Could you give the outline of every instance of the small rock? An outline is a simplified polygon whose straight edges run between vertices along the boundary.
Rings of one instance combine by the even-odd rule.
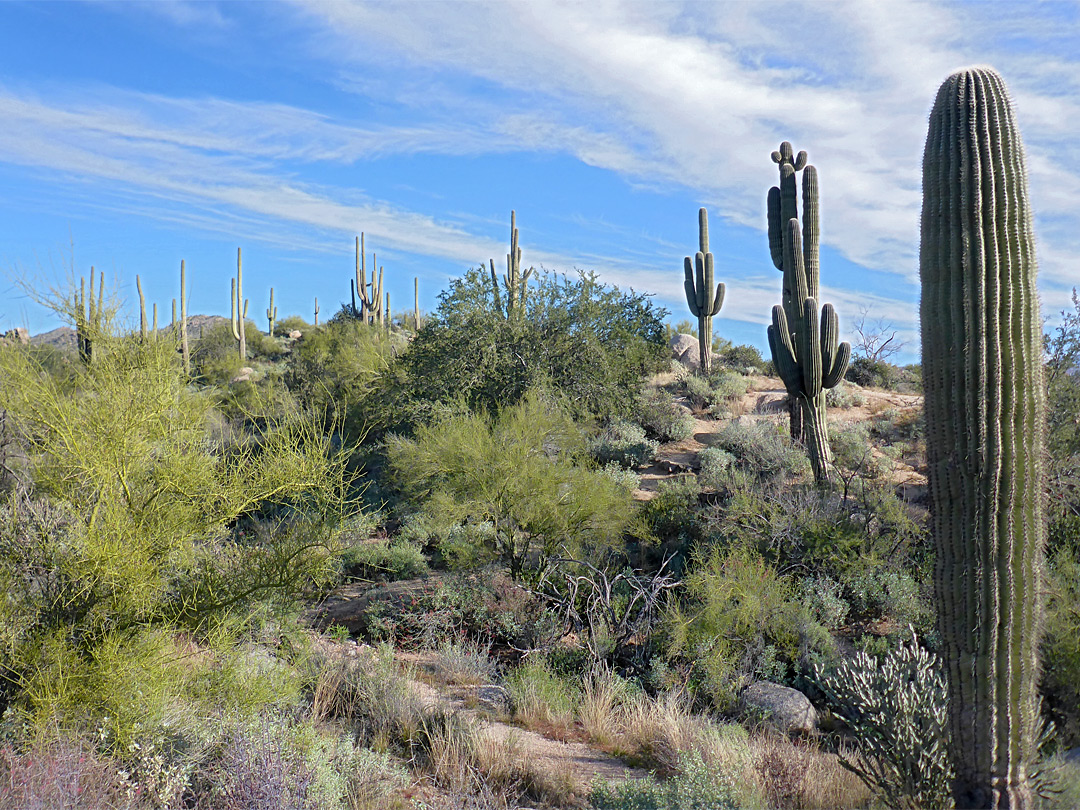
[[[765,681],[759,681],[746,688],[739,698],[744,711],[755,711],[763,713],[767,722],[777,729],[788,735],[815,736],[818,730],[818,714],[809,699],[801,692],[793,688]]]
[[[247,366],[240,368],[236,376],[229,381],[232,383],[236,383],[249,381],[254,372],[253,368]]]
[[[288,338],[294,340],[300,339],[302,336],[302,332],[299,330],[291,330],[288,334]]]

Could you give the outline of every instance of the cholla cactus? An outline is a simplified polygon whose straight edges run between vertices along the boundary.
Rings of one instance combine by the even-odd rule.
[[[817,668],[812,677],[827,697],[831,709],[847,723],[856,737],[859,757],[854,761],[841,756],[840,763],[854,773],[891,808],[917,809],[951,807],[952,768],[948,750],[947,695],[945,680],[936,657],[922,648],[914,638],[880,659],[861,651],[827,673]]]

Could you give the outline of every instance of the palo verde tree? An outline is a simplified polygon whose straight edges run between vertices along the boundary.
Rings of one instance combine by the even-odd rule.
[[[67,721],[107,716],[123,730],[149,711],[150,683],[182,680],[169,642],[177,628],[207,634],[268,598],[295,596],[310,582],[329,575],[334,529],[343,506],[343,467],[318,427],[299,415],[264,421],[243,436],[215,432],[209,397],[187,385],[174,341],[103,335],[95,338],[94,363],[81,368],[74,385],[57,383],[23,347],[0,345],[0,411],[5,411],[28,455],[33,478],[0,509],[0,659],[0,702],[14,702],[36,719]]]
[[[929,478],[936,557],[935,588],[939,605],[938,623],[949,688],[951,746],[957,775],[953,792],[958,808],[1029,808],[1037,801],[1031,782],[1039,726],[1038,657],[1043,603],[1045,390],[1035,251],[1027,192],[1024,150],[1004,80],[991,68],[973,68],[954,73],[940,87],[932,110],[924,153],[920,264],[922,287],[921,316]]]
[[[386,450],[397,485],[421,507],[424,516],[450,534],[456,529],[472,530],[482,548],[470,550],[474,559],[486,553],[505,564],[515,579],[525,576],[530,555],[537,551],[545,558],[562,550],[577,554],[615,548],[634,510],[630,493],[605,474],[588,468],[585,458],[583,436],[565,409],[549,396],[532,390],[518,403],[500,411],[497,416],[463,412],[417,428],[412,439],[390,435]]]

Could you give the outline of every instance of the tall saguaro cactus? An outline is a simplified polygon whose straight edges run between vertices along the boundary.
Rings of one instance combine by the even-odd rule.
[[[136,275],[136,283],[140,304],[140,339],[145,342],[148,336],[148,330],[145,299],[139,275]]]
[[[816,167],[806,164],[806,152],[801,152],[795,158],[790,143],[785,141],[771,156],[780,168],[781,185],[770,189],[768,196],[768,226],[770,250],[774,264],[783,272],[782,304],[773,307],[768,337],[774,363],[792,402],[791,431],[793,438],[802,440],[807,446],[816,481],[823,482],[829,480],[832,455],[828,440],[824,389],[832,388],[842,379],[850,361],[850,343],[839,341],[838,319],[832,304],[825,304],[818,313],[820,264],[818,248],[820,237]],[[803,219],[800,228],[797,209],[795,174],[802,170]]]
[[[383,297],[383,268],[378,268],[378,275],[376,280],[377,257],[373,252],[373,265],[370,283],[367,278],[366,267],[366,256],[364,244],[364,233],[356,238],[356,258],[355,281],[353,285],[353,311],[357,312],[364,323],[383,323],[382,301]],[[356,294],[360,294],[361,302],[360,310],[357,310],[355,298]]]
[[[692,261],[690,257],[684,257],[684,287],[688,304],[692,314],[698,319],[699,356],[701,370],[705,375],[711,371],[712,349],[712,317],[718,313],[724,300],[725,288],[724,283],[717,283],[714,291],[714,256],[709,250],[707,212],[705,208],[699,208],[699,250]]]
[[[1022,143],[1005,85],[992,68],[974,68],[954,73],[941,85],[931,114],[924,155],[920,261],[922,347],[930,488],[936,556],[935,587],[939,604],[938,623],[949,686],[951,743],[956,771],[954,794],[958,807],[1027,808],[1035,803],[1030,777],[1035,755],[1039,709],[1037,690],[1044,532],[1042,455],[1045,412],[1040,315],[1036,289],[1036,264]]]
[[[186,277],[185,260],[181,260],[180,273],[180,331],[183,369],[185,374],[190,375],[191,371],[189,343],[188,339],[187,316]]]
[[[242,283],[242,273],[241,250],[238,247],[237,262],[237,273],[231,284],[231,321],[233,336],[238,342],[238,349],[241,362],[246,361],[246,339],[245,324],[249,301],[243,298]]]
[[[94,297],[95,269],[91,266],[89,300],[86,294],[86,277],[80,278],[80,288],[74,302],[77,345],[80,358],[87,366],[93,363],[95,338],[100,334],[105,315],[103,306],[104,298],[104,271],[100,275],[98,293],[96,303]]]
[[[266,311],[266,315],[268,319],[268,335],[273,338],[274,326],[277,316],[277,308],[274,304],[274,290],[272,286],[270,289],[270,300],[269,305]]]
[[[507,255],[507,270],[503,277],[506,292],[505,313],[507,319],[515,317],[514,312],[523,313],[527,290],[527,282],[534,269],[521,270],[521,250],[518,239],[518,230],[516,226],[516,211],[511,210],[511,234],[510,249]],[[503,311],[499,280],[495,269],[494,260],[490,258],[489,263],[495,306],[496,310]]]

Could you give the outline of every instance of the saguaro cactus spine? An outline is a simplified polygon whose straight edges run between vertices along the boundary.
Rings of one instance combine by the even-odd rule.
[[[850,344],[839,341],[838,319],[833,307],[826,303],[818,314],[819,278],[820,271],[818,248],[820,236],[816,168],[806,163],[806,152],[801,152],[794,158],[791,144],[785,141],[771,157],[780,165],[781,185],[770,190],[768,200],[769,243],[774,264],[783,272],[782,305],[774,306],[768,336],[774,363],[792,402],[791,427],[792,437],[803,441],[807,447],[816,480],[822,482],[829,480],[832,455],[828,440],[824,390],[835,386],[842,379],[850,360]],[[800,228],[797,212],[795,172],[802,170],[803,221]]]
[[[270,289],[270,302],[266,311],[266,315],[268,319],[268,335],[273,338],[274,328],[274,324],[276,320],[277,313],[277,309],[274,303],[274,290],[272,286]]]
[[[692,314],[698,319],[699,358],[701,371],[706,375],[711,371],[712,349],[712,319],[720,310],[725,296],[725,284],[717,283],[714,292],[714,256],[709,250],[707,212],[705,208],[699,208],[699,250],[692,261],[690,257],[684,257],[684,287],[688,304]]]
[[[241,249],[238,247],[237,262],[237,273],[231,284],[231,324],[234,337],[238,342],[238,349],[241,362],[246,361],[246,339],[245,324],[249,301],[243,298],[242,285],[242,272]]]
[[[1039,708],[1037,691],[1043,557],[1045,532],[1042,494],[1045,405],[1040,315],[1036,287],[1036,265],[1022,144],[1004,82],[992,68],[972,68],[951,75],[940,88],[931,114],[924,155],[920,261],[922,346],[932,524],[936,550],[935,587],[939,604],[938,623],[949,686],[951,743],[956,771],[954,795],[958,807],[1027,808],[1036,804],[1029,778],[1035,757]]]
[[[519,245],[519,234],[516,225],[516,211],[511,211],[511,234],[510,249],[507,255],[507,271],[503,277],[506,293],[505,313],[507,319],[514,317],[514,312],[523,312],[527,291],[527,282],[534,269],[521,270],[521,249]],[[503,310],[500,292],[500,286],[493,259],[489,259],[489,263],[494,297],[495,308],[499,311]]]

